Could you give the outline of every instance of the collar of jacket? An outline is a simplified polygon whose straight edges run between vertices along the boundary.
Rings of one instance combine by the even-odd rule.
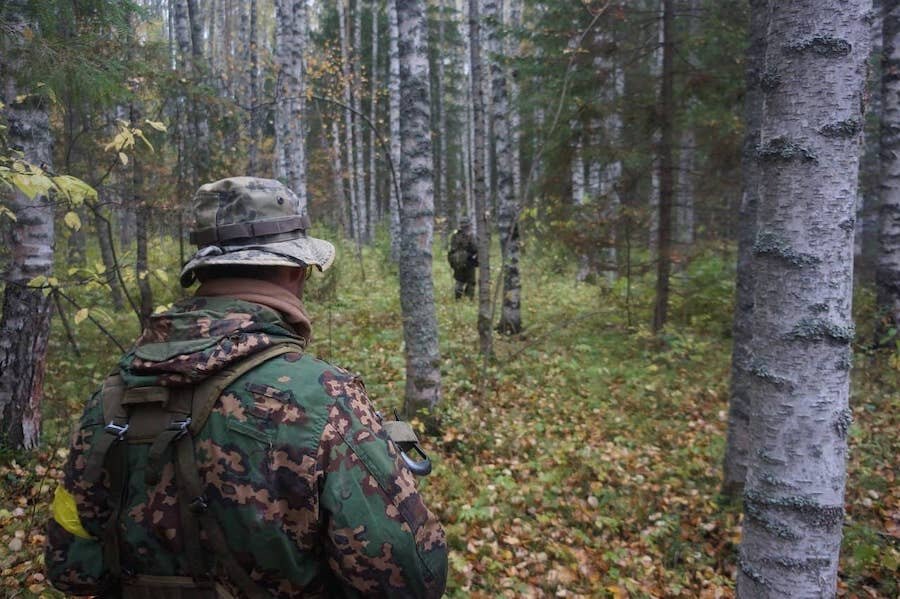
[[[262,305],[279,312],[296,333],[308,342],[311,335],[311,322],[300,299],[289,291],[274,283],[258,279],[240,278],[223,278],[206,281],[197,289],[196,296],[215,297],[229,297]]]

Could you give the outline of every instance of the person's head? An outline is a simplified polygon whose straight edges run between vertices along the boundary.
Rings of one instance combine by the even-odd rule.
[[[197,192],[192,201],[193,223],[190,239],[199,248],[182,269],[181,285],[189,287],[196,278],[201,281],[225,277],[253,278],[271,281],[301,293],[305,279],[313,266],[323,271],[331,265],[335,256],[335,248],[330,242],[308,236],[309,220],[295,193],[276,180],[249,177],[234,177],[203,185]]]

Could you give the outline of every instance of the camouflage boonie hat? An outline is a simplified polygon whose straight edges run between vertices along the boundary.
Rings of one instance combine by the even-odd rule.
[[[308,216],[299,212],[299,199],[291,190],[276,180],[248,177],[232,177],[201,186],[192,201],[193,228],[190,234],[190,242],[198,246],[198,250],[182,269],[181,283],[185,288],[193,283],[195,268],[214,265],[243,264],[265,266],[301,266],[314,265],[323,271],[331,265],[335,256],[335,248],[330,242],[308,236],[306,232],[309,226]]]

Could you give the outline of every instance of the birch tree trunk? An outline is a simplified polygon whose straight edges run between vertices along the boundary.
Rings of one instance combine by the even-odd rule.
[[[688,113],[689,119],[681,133],[678,176],[678,185],[675,202],[673,230],[675,243],[684,246],[692,245],[694,241],[694,196],[695,192],[694,175],[696,156],[696,136],[693,124],[690,119],[697,103],[696,99],[691,95],[688,99],[686,109]],[[686,45],[689,49],[686,60],[690,69],[694,69],[697,59],[691,41],[697,34],[699,17],[698,10],[698,0],[687,0],[684,17],[688,19]]]
[[[361,240],[365,243],[371,242],[371,233],[369,225],[368,207],[365,180],[364,139],[363,130],[364,124],[361,116],[363,79],[362,44],[361,40],[362,20],[362,0],[356,0],[354,4],[354,21],[353,32],[354,46],[352,54],[351,67],[353,75],[352,99],[354,131],[354,139],[353,148],[356,168],[353,174],[353,181],[356,187],[356,194],[359,204],[359,216],[361,232]]]
[[[674,192],[672,147],[673,143],[674,99],[673,81],[674,77],[674,0],[663,0],[663,63],[661,89],[658,112],[660,124],[660,137],[658,161],[660,187],[657,252],[657,268],[656,293],[653,321],[653,332],[659,332],[667,322],[671,260],[671,237],[673,192]]]
[[[372,58],[370,75],[371,87],[370,121],[377,126],[378,121],[379,63],[379,23],[380,17],[379,0],[372,0],[370,4],[372,23]],[[369,218],[367,227],[371,235],[375,231],[377,220],[379,203],[378,198],[378,181],[377,156],[379,149],[376,137],[378,132],[374,130],[369,130],[369,205],[370,209],[368,214]]]
[[[194,160],[198,181],[207,182],[210,176],[210,133],[209,124],[204,111],[196,102],[191,102],[191,117],[194,129]],[[205,62],[203,48],[202,21],[197,0],[187,0],[188,14],[190,21],[193,81],[195,86],[201,84],[206,78],[208,68]]]
[[[440,357],[432,275],[433,197],[434,190],[430,122],[429,71],[425,6],[423,0],[396,0],[399,31],[400,91],[400,108],[404,117],[401,123],[401,252],[399,266],[401,304],[407,365],[405,403],[406,416],[411,417],[424,411],[427,420],[432,420],[440,397]]]
[[[766,93],[758,154],[761,166],[755,259],[754,315],[751,444],[744,498],[745,517],[740,552],[737,588],[739,598],[800,597],[835,597],[836,591],[846,472],[847,435],[852,419],[848,403],[853,326],[851,313],[854,206],[857,193],[865,75],[870,43],[867,21],[870,4],[867,0],[796,0],[789,3],[769,1],[765,68]]]
[[[34,449],[40,442],[41,406],[52,306],[49,296],[45,296],[41,289],[29,288],[28,283],[37,276],[49,277],[52,273],[54,234],[53,206],[48,197],[38,197],[32,200],[18,191],[7,192],[7,204],[17,218],[11,227],[9,254],[10,261],[6,276],[2,315],[0,319],[0,447]],[[34,165],[51,165],[51,135],[49,118],[44,100],[17,86],[16,78],[21,71],[22,61],[19,55],[25,34],[38,31],[37,26],[26,17],[27,1],[11,0],[6,7],[7,29],[0,43],[5,58],[0,64],[0,97],[5,105],[10,146],[21,148],[26,161]]]
[[[258,4],[257,0],[250,0],[249,7],[249,101],[250,108],[249,121],[248,176],[260,176],[259,139],[259,65]]]
[[[883,0],[883,42],[884,50],[882,84],[882,94],[883,106],[881,132],[881,205],[879,217],[879,249],[876,273],[877,301],[882,320],[879,324],[879,338],[891,329],[900,329],[900,0]]]
[[[479,0],[469,0],[470,76],[470,83],[472,102],[472,111],[473,145],[471,154],[472,162],[473,196],[475,208],[473,221],[477,223],[476,231],[479,267],[478,278],[478,317],[477,324],[481,354],[486,364],[492,353],[492,320],[490,286],[490,222],[487,209],[487,194],[485,178],[485,136],[484,105],[482,78],[480,19]]]
[[[347,168],[344,175],[348,182],[350,210],[350,220],[354,239],[359,250],[362,243],[362,227],[360,222],[359,201],[357,196],[356,175],[357,165],[354,160],[353,135],[353,113],[344,107],[344,143]],[[348,16],[348,0],[337,0],[341,55],[341,67],[343,82],[343,102],[346,107],[353,107],[353,75],[350,62],[349,35],[348,29],[349,25]]]
[[[661,183],[659,173],[658,154],[655,154],[651,167],[651,187],[648,205],[649,212],[648,216],[649,226],[649,247],[652,256],[658,253],[660,189]],[[651,55],[650,74],[651,78],[662,83],[663,63],[663,50],[665,42],[664,15],[663,0],[649,0],[649,9],[658,13],[657,37],[658,43],[656,51]],[[660,143],[660,131],[658,127],[653,130],[651,138],[651,144],[655,149]]]
[[[387,0],[388,9],[389,55],[389,75],[388,79],[389,99],[390,154],[394,172],[398,178],[401,159],[400,123],[400,68],[398,42],[399,29],[396,0]],[[391,245],[391,258],[396,263],[400,257],[400,206],[401,202],[397,194],[395,183],[392,178],[390,182],[390,204],[389,208]]]
[[[766,0],[750,0],[749,43],[746,50],[744,117],[746,131],[743,144],[741,165],[742,175],[742,193],[738,223],[738,247],[735,304],[733,318],[733,346],[727,436],[724,463],[723,494],[732,497],[739,497],[743,491],[746,475],[749,446],[749,427],[751,410],[752,354],[752,332],[754,280],[753,247],[756,235],[756,220],[760,181],[760,170],[755,151],[759,145],[764,94],[763,87],[764,59],[766,47]]]
[[[278,150],[275,167],[276,176],[287,184],[299,198],[301,212],[305,212],[307,204],[305,131],[305,103],[306,97],[304,55],[306,44],[307,17],[305,0],[278,0],[277,15],[280,34],[276,55],[276,63],[278,70],[279,92],[280,101],[276,102],[276,146]]]
[[[520,94],[516,74],[509,78],[510,88],[510,130],[513,159],[512,163],[514,196],[520,205],[525,200],[522,196],[522,181],[520,133],[521,129],[521,117],[519,109],[519,102]],[[509,30],[516,36],[521,25],[522,5],[521,0],[507,0],[509,13]],[[519,57],[519,41],[513,36],[507,44],[507,56],[514,60]]]
[[[448,205],[447,180],[447,138],[448,134],[445,104],[445,68],[444,64],[445,54],[445,35],[446,1],[440,0],[438,16],[438,43],[436,63],[437,67],[436,85],[437,95],[437,100],[436,104],[438,112],[437,120],[438,126],[437,134],[439,145],[436,163],[437,171],[436,184],[437,182],[436,205],[438,215],[448,215],[451,211]],[[445,240],[448,230],[454,222],[446,222],[442,232]]]
[[[484,0],[484,44],[489,55],[492,120],[495,155],[498,213],[498,231],[500,239],[503,269],[503,295],[501,315],[497,328],[500,333],[509,335],[518,334],[521,330],[521,286],[519,268],[519,238],[517,225],[518,201],[514,194],[512,139],[508,117],[509,109],[506,72],[500,62],[503,49],[498,30],[504,21],[497,0]]]

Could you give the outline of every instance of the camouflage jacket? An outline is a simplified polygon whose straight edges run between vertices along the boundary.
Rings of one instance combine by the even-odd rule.
[[[448,552],[442,526],[424,504],[393,443],[388,441],[359,377],[297,351],[270,359],[232,383],[219,398],[207,423],[195,440],[196,460],[213,514],[222,526],[234,556],[256,582],[276,597],[346,596],[439,597],[444,590]],[[237,360],[287,338],[299,340],[276,312],[261,305],[228,298],[194,297],[153,318],[149,328],[119,363],[126,386],[195,384]],[[89,400],[72,443],[65,470],[64,487],[75,499],[84,534],[77,537],[51,519],[45,558],[49,577],[58,590],[77,595],[100,593],[110,578],[103,562],[102,531],[109,518],[107,475],[92,487],[82,478],[93,435],[102,434],[104,423],[98,392]],[[190,575],[183,556],[174,468],[167,464],[157,485],[147,488],[142,474],[147,452],[128,451],[127,494],[123,509],[124,545],[120,550],[123,571],[162,576]]]
[[[473,269],[478,265],[477,254],[477,248],[474,237],[470,231],[465,229],[457,229],[451,237],[450,243],[450,247],[447,254],[448,262],[453,270],[460,270]]]

